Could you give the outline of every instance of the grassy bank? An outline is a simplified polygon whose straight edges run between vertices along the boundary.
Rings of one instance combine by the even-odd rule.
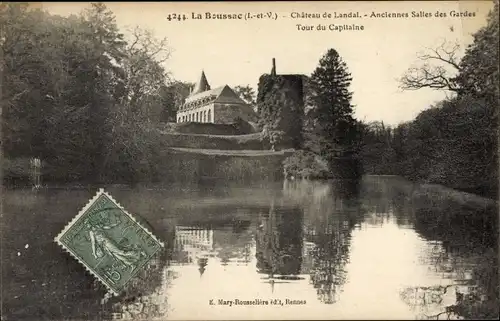
[[[189,151],[178,149],[169,152],[169,163],[158,168],[158,176],[166,178],[175,181],[195,181],[201,178],[224,179],[244,181],[267,180],[281,179],[283,176],[282,163],[287,153],[264,153],[258,154],[260,151],[243,151],[239,154],[218,154],[213,151]],[[248,153],[253,155],[249,157]]]
[[[292,153],[284,162],[284,169],[285,177],[299,179],[358,179],[361,175],[360,165],[357,159],[352,157],[337,157],[332,159],[330,163],[318,155],[303,150],[299,150]]]
[[[230,150],[262,150],[269,149],[268,145],[262,137],[261,133],[257,133],[245,135],[215,135],[193,134],[163,133],[162,138],[165,144],[170,147],[188,148],[195,149],[207,149]]]

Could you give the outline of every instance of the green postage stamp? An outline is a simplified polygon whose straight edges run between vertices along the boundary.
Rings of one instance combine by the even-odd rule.
[[[113,294],[118,295],[138,272],[164,245],[161,241],[156,238],[148,229],[129,213],[107,193],[102,189],[96,194],[79,213],[63,230],[54,240],[72,255],[106,286],[110,289]]]

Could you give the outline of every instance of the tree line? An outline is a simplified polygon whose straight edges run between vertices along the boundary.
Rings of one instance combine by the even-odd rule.
[[[459,60],[458,53],[459,45],[445,42],[440,46],[419,56],[421,64],[408,70],[400,79],[402,88],[406,90],[416,90],[427,88],[452,92],[451,96],[422,111],[414,120],[394,126],[386,126],[381,122],[362,124],[362,143],[361,156],[365,172],[372,174],[390,174],[401,175],[410,179],[445,185],[450,187],[483,195],[497,199],[498,193],[498,124],[499,78],[498,60],[499,56],[498,1],[494,1],[494,7],[488,16],[487,24],[473,35],[473,42],[466,48],[464,56]]]
[[[64,181],[83,180],[98,182],[106,180],[105,173],[112,174],[116,177],[126,177],[146,159],[155,142],[150,135],[152,126],[161,121],[175,121],[176,108],[182,104],[193,84],[173,80],[164,66],[171,52],[166,39],[157,39],[152,32],[138,27],[129,30],[127,38],[118,28],[113,14],[103,3],[94,3],[78,15],[63,17],[30,8],[26,3],[2,3],[0,7],[1,82],[2,129],[4,160],[9,160],[35,157],[43,159],[51,179]]]
[[[45,162],[46,177],[63,181],[86,180],[93,183],[120,180],[138,175],[157,152],[162,139],[153,128],[161,121],[175,121],[175,114],[194,84],[174,80],[165,68],[170,52],[167,40],[155,38],[152,32],[139,28],[130,29],[127,37],[118,29],[113,13],[100,3],[95,3],[78,15],[62,17],[31,9],[26,4],[4,3],[0,5],[1,88],[3,160],[37,157]],[[498,172],[497,140],[498,102],[498,1],[496,1],[486,26],[474,34],[474,40],[460,60],[455,46],[442,46],[421,56],[422,67],[409,69],[401,80],[402,88],[408,90],[427,88],[452,92],[453,96],[420,113],[415,120],[391,128],[380,122],[364,123],[353,118],[352,94],[349,89],[352,78],[344,61],[335,49],[329,49],[310,76],[299,76],[303,90],[281,90],[289,85],[297,87],[295,78],[260,81],[257,97],[249,86],[239,86],[234,89],[249,103],[256,104],[265,138],[277,148],[293,147],[299,151],[285,162],[285,169],[297,177],[324,178],[332,171],[332,166],[347,150],[361,161],[365,174],[395,174],[492,196],[496,196]]]
[[[387,174],[400,175],[412,180],[445,185],[454,188],[496,198],[498,194],[498,104],[499,100],[498,51],[498,0],[487,18],[487,25],[473,34],[473,41],[466,49],[463,58],[459,58],[458,45],[446,43],[420,56],[421,66],[409,68],[399,81],[403,90],[417,90],[425,88],[448,91],[452,95],[421,112],[414,120],[394,126],[387,126],[382,122],[362,122],[353,118],[352,94],[349,89],[352,78],[346,64],[335,49],[329,49],[320,60],[318,66],[309,77],[303,77],[303,111],[299,109],[289,93],[289,89],[279,90],[269,84],[269,76],[262,77],[257,101],[264,129],[268,128],[270,140],[284,143],[284,147],[293,147],[300,150],[285,161],[285,174],[289,176],[311,178],[330,178],[346,152],[355,160],[359,160],[365,174]],[[340,166],[342,172],[350,171],[349,167]],[[294,119],[294,126],[286,119]]]

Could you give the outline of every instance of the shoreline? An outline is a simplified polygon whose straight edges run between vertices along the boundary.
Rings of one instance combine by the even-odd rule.
[[[408,195],[414,197],[426,196],[434,200],[450,199],[464,206],[472,205],[482,207],[495,206],[499,206],[499,201],[482,195],[448,187],[444,185],[421,182],[414,182],[398,175],[379,175],[365,174],[360,178],[390,178],[404,181],[412,185],[412,190]],[[197,185],[201,182],[212,178],[201,177],[198,182],[179,181],[167,183],[139,182],[135,184],[117,183],[105,183],[101,184],[81,183],[51,183],[43,184],[39,190],[43,190],[47,189],[54,190],[77,190],[94,189],[98,186],[104,186],[107,188],[122,188],[126,189],[138,187],[144,188],[163,189],[168,189],[174,186],[188,186]],[[2,188],[8,190],[34,190],[30,184],[15,185],[17,184],[6,184],[3,181]],[[248,151],[241,151],[242,155],[238,153],[225,155],[206,153],[199,151],[189,151],[179,148],[178,152],[192,153],[204,155],[237,156],[251,157],[255,155],[244,155],[243,153]],[[272,152],[268,155],[262,154],[258,154],[254,156],[285,155],[290,150],[282,151]],[[328,182],[332,182],[338,180],[345,181],[351,179],[335,179],[313,180],[304,179],[309,181]],[[275,182],[294,181],[299,181],[302,179],[294,180],[281,179]],[[212,177],[213,180],[225,181],[225,178],[219,177]]]

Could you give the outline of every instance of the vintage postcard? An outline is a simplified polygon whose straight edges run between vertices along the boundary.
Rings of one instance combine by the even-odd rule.
[[[427,319],[499,319],[498,224],[499,0],[454,1],[382,1],[58,2],[0,3],[0,84],[2,192],[0,199],[1,320],[158,320]]]

